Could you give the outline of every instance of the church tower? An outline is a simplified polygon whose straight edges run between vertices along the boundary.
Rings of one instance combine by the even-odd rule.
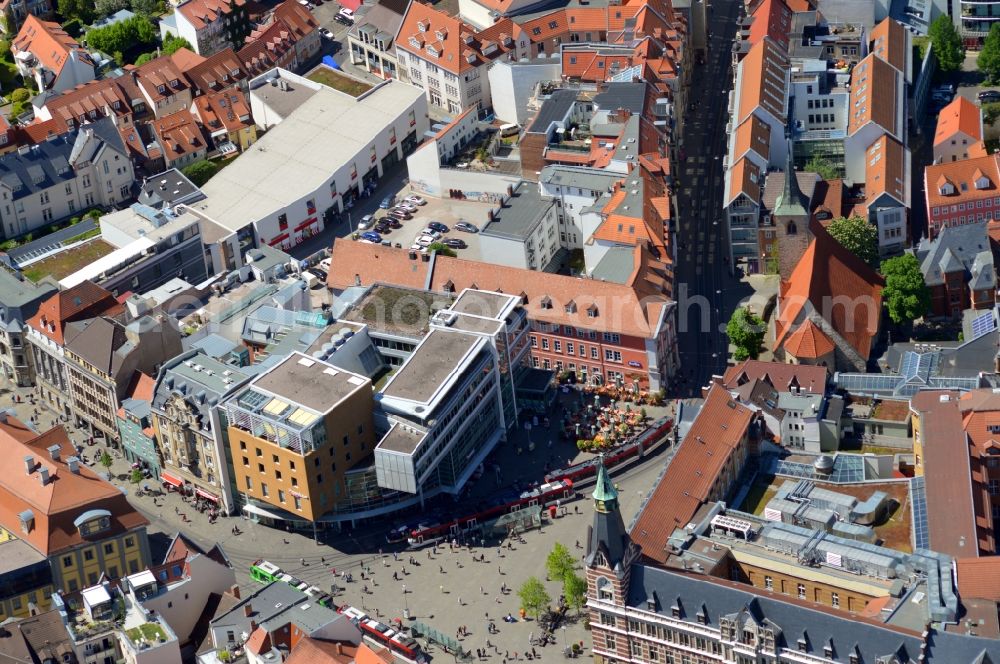
[[[807,248],[812,238],[812,234],[809,227],[810,217],[810,202],[799,187],[793,160],[793,147],[790,140],[787,147],[787,161],[784,173],[784,186],[776,201],[771,217],[776,230],[779,274],[782,281],[787,280]]]
[[[624,524],[620,511],[618,490],[611,481],[601,457],[597,460],[598,468],[596,485],[592,495],[594,506],[593,524],[589,528],[585,560],[588,603],[590,607],[590,624],[596,663],[607,660],[626,660],[630,659],[629,646],[626,637],[608,628],[607,619],[611,615],[615,626],[624,631],[627,627],[624,613],[632,565],[638,560],[641,550],[632,541]]]

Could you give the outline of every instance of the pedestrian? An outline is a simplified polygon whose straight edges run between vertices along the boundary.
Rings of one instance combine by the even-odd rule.
[[[445,589],[443,585],[440,585],[439,587],[442,594],[445,592]]]
[[[483,586],[480,586],[480,594],[485,594],[484,591]]]
[[[464,604],[461,597],[459,595],[458,600],[459,607],[460,606],[464,606]]]
[[[177,506],[175,506],[175,514],[179,514],[179,507]]]
[[[398,581],[398,576],[397,572],[393,572],[393,579],[394,581]]]
[[[499,575],[503,575],[503,574],[502,570],[500,566],[498,566],[498,573]]]
[[[537,653],[534,647],[532,647],[532,656],[537,659],[538,657]]]
[[[439,565],[439,571],[441,574],[445,574],[445,571],[442,566]]]

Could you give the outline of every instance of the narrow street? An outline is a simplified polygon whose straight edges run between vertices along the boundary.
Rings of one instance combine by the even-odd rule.
[[[679,248],[675,273],[675,296],[678,302],[679,347],[682,371],[671,396],[698,395],[711,376],[724,371],[728,353],[724,328],[732,310],[751,290],[731,275],[726,260],[722,201],[724,191],[723,160],[726,149],[728,112],[728,95],[732,84],[731,53],[740,3],[734,0],[714,0],[708,20],[710,39],[705,64],[696,66],[688,98],[699,105],[692,111],[688,111],[684,134],[686,160],[679,175],[677,242]]]

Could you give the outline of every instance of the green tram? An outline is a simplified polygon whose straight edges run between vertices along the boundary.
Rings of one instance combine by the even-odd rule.
[[[253,580],[264,585],[276,582],[286,583],[312,598],[318,603],[333,610],[338,609],[331,595],[322,591],[318,586],[312,586],[286,573],[278,566],[268,561],[260,559],[254,562],[250,567],[250,575]]]

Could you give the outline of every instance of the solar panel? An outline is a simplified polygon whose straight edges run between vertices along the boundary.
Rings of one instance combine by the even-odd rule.
[[[929,549],[929,540],[925,484],[924,476],[919,476],[911,479],[910,484],[913,543],[915,549]]]
[[[997,325],[992,310],[977,317],[973,320],[971,325],[972,331],[972,337],[969,341],[977,339],[991,332],[996,329]]]
[[[902,376],[891,374],[838,373],[835,379],[838,387],[849,391],[860,392],[891,392],[904,380]]]
[[[834,467],[829,475],[817,473],[813,465],[808,463],[794,462],[776,459],[770,464],[769,473],[771,474],[824,481],[834,483],[848,483],[861,482],[865,480],[864,460],[861,456],[838,454],[834,460]]]

